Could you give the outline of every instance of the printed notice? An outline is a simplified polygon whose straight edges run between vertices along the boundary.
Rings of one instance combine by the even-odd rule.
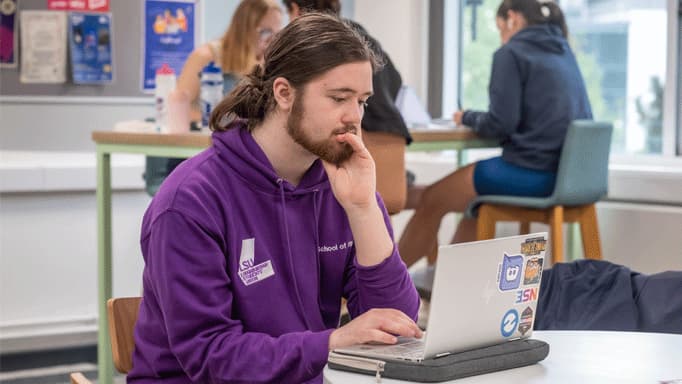
[[[20,75],[20,81],[24,83],[66,83],[67,41],[67,16],[65,12],[43,11],[21,11],[20,16],[20,40],[22,56]]]
[[[166,64],[172,68],[176,74],[180,73],[186,60],[194,48],[195,30],[194,26],[195,14],[195,5],[193,0],[145,0],[143,12],[144,44],[143,50],[142,87],[143,91],[152,92],[155,88],[155,74],[157,69]]]
[[[69,42],[71,57],[73,82],[77,84],[92,84],[111,83],[113,79],[113,69],[111,35],[111,14],[104,14],[70,13],[69,18]]]

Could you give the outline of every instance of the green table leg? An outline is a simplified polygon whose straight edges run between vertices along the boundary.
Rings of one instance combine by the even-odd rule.
[[[113,380],[113,364],[108,327],[106,302],[112,295],[112,240],[111,217],[111,162],[109,153],[97,150],[97,204],[98,236],[98,313],[99,317],[98,340],[98,384],[111,384]]]
[[[582,240],[580,232],[579,224],[575,223],[570,223],[568,229],[567,233],[566,246],[567,247],[566,252],[567,257],[565,258],[567,262],[573,261],[584,257],[582,250]]]
[[[465,164],[466,160],[466,151],[463,149],[458,149],[457,152],[457,169],[459,169]]]

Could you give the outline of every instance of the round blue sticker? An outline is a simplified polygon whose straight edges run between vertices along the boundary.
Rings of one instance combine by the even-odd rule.
[[[512,335],[516,331],[519,321],[519,317],[518,313],[515,309],[511,309],[506,312],[501,321],[500,330],[503,337],[508,337]]]

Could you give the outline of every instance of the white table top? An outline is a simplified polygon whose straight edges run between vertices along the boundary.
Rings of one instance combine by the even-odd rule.
[[[612,383],[620,384],[629,383],[660,383],[670,380],[682,380],[682,335],[628,332],[562,331],[534,331],[533,338],[543,340],[550,344],[550,352],[546,359],[535,365],[445,382],[458,384],[479,383],[593,383],[597,384]],[[325,367],[324,373],[325,383],[334,384],[365,384],[376,383],[376,377],[334,370]],[[383,378],[381,383],[390,384],[407,383],[402,381]]]

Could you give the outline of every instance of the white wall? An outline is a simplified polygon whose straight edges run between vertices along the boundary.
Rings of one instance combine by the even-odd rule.
[[[202,6],[203,14],[203,34],[202,42],[209,41],[221,37],[227,29],[232,17],[233,12],[237,7],[240,1],[238,0],[223,0],[219,1],[211,0],[203,0]]]
[[[422,101],[426,101],[427,89],[427,82],[428,30],[427,26],[428,12],[428,1],[402,0],[360,0],[355,2],[355,10],[354,19],[366,28],[371,35],[378,41],[391,58],[402,77],[404,83],[413,87]]]
[[[82,192],[0,194],[0,348],[4,353],[34,348],[43,348],[96,343],[97,315],[97,250],[96,201],[94,190]],[[139,231],[142,215],[150,198],[142,191],[120,191],[113,194],[113,284],[115,296],[138,296],[141,291],[141,272],[143,265],[139,244]]]
[[[148,98],[62,98],[51,97],[47,98],[33,97],[7,99],[0,96],[0,150],[94,151],[95,147],[91,139],[91,132],[95,130],[111,130],[116,122],[127,120],[140,119],[155,116],[152,96]]]

